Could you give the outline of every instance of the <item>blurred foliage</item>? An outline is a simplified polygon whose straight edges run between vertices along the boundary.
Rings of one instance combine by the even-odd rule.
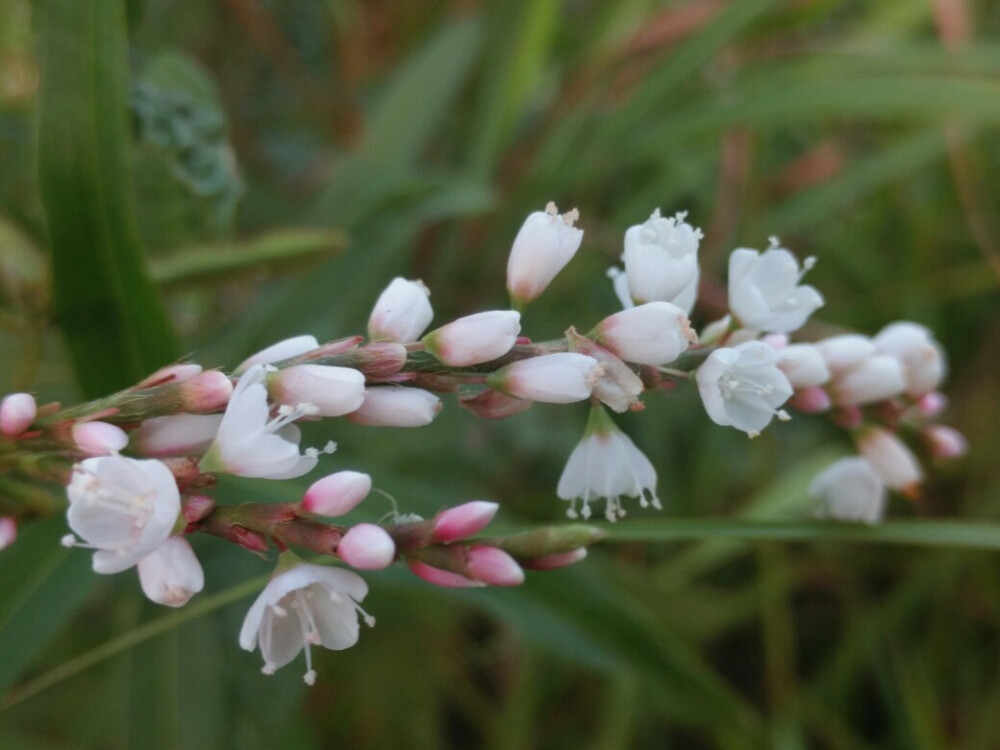
[[[229,366],[279,337],[309,332],[326,339],[359,331],[380,288],[396,273],[425,279],[439,320],[505,303],[503,273],[510,242],[525,214],[551,200],[581,210],[586,235],[580,255],[524,317],[526,333],[555,337],[571,322],[585,329],[617,306],[603,271],[620,253],[622,232],[654,209],[685,210],[706,232],[699,324],[715,318],[726,302],[721,277],[730,248],[764,245],[769,234],[821,262],[809,278],[829,300],[805,338],[848,328],[871,332],[900,317],[930,325],[951,353],[950,421],[969,437],[973,453],[958,467],[942,467],[917,504],[893,500],[893,517],[997,519],[1000,328],[1000,18],[990,0],[861,1],[446,0],[418,3],[345,0],[150,0],[128,3],[128,59],[94,58],[129,81],[118,100],[111,88],[40,102],[47,14],[64,0],[2,0],[0,9],[0,385],[66,401],[81,396],[81,366],[111,381],[129,371],[124,361],[76,346],[53,326],[60,306],[48,294],[55,204],[86,223],[95,214],[72,196],[41,202],[38,135],[121,113],[130,130],[71,132],[117,154],[114,163],[91,159],[95,186],[116,169],[110,242],[81,235],[70,247],[94,253],[146,249],[186,353],[208,366]],[[657,465],[664,515],[635,511],[634,541],[605,545],[575,569],[531,577],[519,590],[440,591],[396,570],[371,575],[368,608],[379,620],[354,649],[319,657],[320,684],[307,691],[294,664],[268,679],[234,641],[245,604],[266,563],[209,539],[195,540],[207,569],[208,591],[183,610],[165,614],[142,600],[132,573],[97,580],[80,554],[56,548],[60,520],[31,524],[0,560],[0,735],[4,748],[317,748],[344,745],[379,748],[957,748],[999,748],[1000,571],[994,553],[939,549],[732,536],[733,519],[772,520],[806,515],[808,479],[846,445],[837,431],[804,418],[769,430],[754,442],[708,423],[692,393],[649,397],[646,411],[620,420]],[[563,512],[552,489],[586,419],[586,409],[539,407],[500,423],[482,423],[450,405],[432,427],[410,432],[333,425],[323,431],[342,447],[325,465],[369,471],[405,510],[426,513],[473,496],[500,499],[506,522],[553,521]],[[290,499],[294,486],[229,481],[220,498]],[[126,283],[113,309],[156,302]],[[70,35],[83,54],[87,33],[101,36],[92,16]],[[377,518],[390,508],[374,497],[358,517]],[[702,518],[681,535],[663,517]],[[152,331],[130,312],[129,334],[149,338]]]

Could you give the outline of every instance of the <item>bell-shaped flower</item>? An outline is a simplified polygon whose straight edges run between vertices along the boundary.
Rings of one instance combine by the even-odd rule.
[[[181,510],[179,491],[172,473],[166,465],[156,460],[139,460],[118,456],[109,456],[87,459],[75,465],[67,491],[70,503],[67,514],[69,526],[85,543],[77,543],[72,534],[64,539],[64,545],[94,548],[93,567],[96,573],[108,574],[120,572],[132,566],[166,542],[173,531]]]
[[[503,310],[483,312],[460,318],[427,334],[422,340],[424,347],[442,363],[455,367],[464,367],[491,361],[508,353],[514,345],[520,330],[520,312]]]
[[[313,483],[305,493],[301,502],[301,508],[307,512],[329,517],[344,515],[352,510],[369,495],[372,487],[372,480],[369,474],[355,471],[343,470],[329,475]]]
[[[370,426],[418,427],[430,424],[442,408],[441,400],[433,393],[419,388],[386,385],[367,389],[365,399],[361,407],[347,416],[352,423]]]
[[[772,238],[772,246],[761,254],[755,250],[742,248],[733,251],[729,263],[729,307],[742,325],[753,330],[777,333],[790,333],[800,328],[814,311],[823,305],[823,298],[813,286],[799,284],[803,276],[814,264],[814,259],[806,259],[801,272],[797,259],[787,250],[777,246],[777,241]]]
[[[194,594],[198,593],[204,588],[204,572],[189,542],[183,536],[172,536],[163,544],[138,562],[137,567],[142,590],[151,601],[171,607],[180,607],[186,604]]]
[[[820,351],[812,344],[802,343],[788,345],[778,349],[778,367],[784,373],[792,387],[796,390],[823,385],[829,381],[830,373]]]
[[[655,301],[674,302],[683,294],[689,297],[692,283],[697,283],[698,269],[697,254],[702,232],[683,221],[686,215],[682,212],[671,218],[663,218],[658,208],[645,223],[630,227],[625,233],[623,258],[631,298],[638,304]]]
[[[906,391],[911,397],[918,398],[936,389],[944,379],[947,369],[944,351],[934,339],[930,331],[921,325],[905,321],[889,324],[872,339],[877,352],[896,357],[901,363]]]
[[[190,456],[200,456],[205,452],[214,440],[224,416],[217,414],[178,414],[167,416],[150,418],[143,421],[130,437],[130,449],[142,455],[156,458]]]
[[[319,347],[317,339],[311,335],[302,335],[283,340],[260,351],[243,361],[235,370],[235,374],[242,374],[257,364],[264,365],[279,362],[296,357]]]
[[[507,272],[507,288],[515,304],[524,305],[538,297],[576,253],[582,241],[583,231],[572,226],[580,216],[575,209],[563,215],[559,215],[556,205],[550,202],[544,211],[534,212],[528,216],[515,238],[508,261]]]
[[[264,365],[255,365],[241,377],[234,390],[215,438],[198,465],[202,471],[229,473],[246,477],[285,479],[301,476],[314,468],[318,460],[318,453],[312,448],[302,455],[299,448],[300,431],[292,422],[306,413],[298,409],[280,406],[275,417],[271,418],[265,385],[266,371]]]
[[[749,341],[731,348],[720,348],[713,352],[697,371],[696,378],[703,403],[710,418],[719,425],[732,426],[754,436],[767,426],[775,415],[784,420],[788,418],[787,413],[779,409],[794,392],[787,378],[778,367],[779,353],[761,341]]]
[[[886,486],[908,496],[916,496],[919,484],[923,479],[923,472],[915,455],[897,435],[883,428],[871,427],[860,431],[856,436],[856,443],[859,452],[870,464]]]
[[[315,684],[316,674],[312,667],[311,646],[320,646],[334,650],[343,650],[355,644],[359,636],[359,615],[371,627],[375,620],[359,606],[368,592],[367,583],[352,571],[303,563],[291,552],[283,552],[279,562],[278,569],[247,613],[239,637],[240,646],[250,652],[259,646],[264,662],[263,673],[269,675],[290,662],[304,649],[306,656],[305,682],[310,685]]]
[[[304,364],[288,367],[267,376],[267,392],[276,403],[292,407],[304,406],[310,415],[325,417],[335,417],[350,413],[360,407],[365,397],[365,376],[358,370],[353,368],[312,364]]]
[[[838,459],[814,478],[809,489],[809,494],[819,502],[818,515],[839,520],[860,522],[872,524],[881,520],[885,509],[887,493],[885,485],[869,462],[857,456]]]
[[[605,517],[612,522],[626,514],[621,501],[622,496],[638,496],[640,506],[661,509],[662,505],[656,493],[657,475],[650,461],[635,445],[631,439],[616,426],[602,406],[594,405],[582,438],[571,454],[558,483],[557,496],[571,503],[567,515],[571,518],[589,518],[591,514],[590,503],[605,497]]]
[[[604,373],[596,358],[572,352],[562,352],[542,355],[517,361],[487,376],[487,385],[508,395],[527,400],[549,403],[571,403],[589,398],[595,385]]]
[[[0,433],[7,436],[15,436],[27,430],[36,417],[37,407],[35,399],[30,393],[14,393],[4,397],[0,405]]]
[[[429,299],[430,291],[420,280],[407,280],[397,276],[387,287],[378,299],[368,321],[368,336],[374,341],[387,341],[405,344],[418,340],[433,318],[433,312]]]
[[[666,302],[651,302],[618,312],[604,319],[595,329],[591,337],[620,358],[628,362],[650,365],[664,365],[677,359],[697,338],[684,311],[677,306]]]

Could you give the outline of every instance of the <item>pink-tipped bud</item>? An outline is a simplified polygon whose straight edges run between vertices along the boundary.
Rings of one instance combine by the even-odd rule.
[[[961,457],[968,452],[968,442],[962,433],[955,429],[945,425],[934,424],[924,429],[924,436],[928,443],[931,454],[936,458],[949,459]]]
[[[596,358],[573,352],[548,354],[517,361],[487,376],[487,385],[509,395],[528,400],[550,403],[570,403],[587,399],[604,373]]]
[[[433,319],[433,312],[429,299],[430,291],[420,280],[407,280],[397,276],[380,295],[370,316],[368,324],[369,337],[374,341],[390,341],[404,344],[416,341]]]
[[[492,361],[508,353],[514,345],[520,330],[520,312],[507,310],[478,313],[460,318],[427,334],[422,340],[426,350],[442,362],[450,366],[463,367]]]
[[[912,452],[897,435],[882,428],[870,428],[862,432],[856,440],[859,452],[870,463],[883,482],[889,487],[909,497],[915,497],[923,475],[919,462]]]
[[[72,427],[72,438],[78,450],[86,456],[103,456],[118,452],[125,448],[128,443],[128,436],[122,429],[113,424],[98,421],[78,423]]]
[[[232,381],[223,373],[217,370],[211,370],[200,374],[180,384],[180,398],[183,411],[195,413],[207,413],[219,411],[225,408],[233,391]]]
[[[445,543],[467,538],[479,532],[489,524],[497,512],[499,507],[497,503],[486,501],[471,501],[439,513],[434,519],[433,534],[433,540],[437,543]]]
[[[391,342],[378,342],[369,344],[361,348],[359,352],[360,368],[367,378],[378,380],[388,378],[399,372],[406,363],[408,354],[406,348],[403,344]]]
[[[789,403],[791,407],[806,413],[817,413],[826,411],[832,407],[832,401],[828,393],[823,388],[816,386],[803,388],[795,393]]]
[[[440,399],[434,394],[422,389],[402,386],[376,386],[366,390],[365,399],[360,408],[346,416],[352,423],[373,426],[414,427],[425,426],[431,422],[442,407]]]
[[[17,523],[15,517],[6,516],[0,518],[0,551],[9,547],[15,542],[17,535]]]
[[[29,393],[15,393],[5,397],[0,405],[0,432],[7,436],[17,436],[26,430],[36,418],[37,408],[35,398]]]
[[[182,516],[185,521],[190,524],[199,522],[209,515],[215,507],[215,502],[211,497],[204,495],[193,495],[185,498],[182,505]]]
[[[248,358],[237,367],[233,374],[240,374],[257,364],[271,364],[300,356],[319,347],[317,339],[310,335],[302,335],[283,340],[260,351]]]
[[[300,505],[304,511],[328,517],[335,517],[348,513],[367,497],[372,487],[371,477],[365,473],[346,470],[331,474],[313,483],[306,492]]]
[[[133,451],[144,456],[159,458],[203,455],[215,438],[222,419],[222,414],[179,414],[175,415],[146,419],[131,435],[130,444]]]
[[[474,578],[493,586],[515,586],[524,583],[524,572],[520,565],[509,554],[495,547],[477,545],[469,548],[467,569]]]
[[[269,548],[267,540],[262,534],[245,528],[240,526],[233,526],[228,531],[226,538],[233,542],[250,551],[262,553],[267,552]]]
[[[674,361],[698,339],[683,309],[668,302],[654,301],[621,311],[604,319],[596,328],[594,332],[597,341],[617,356],[626,361],[645,365],[663,365]]]
[[[942,392],[935,391],[926,394],[919,399],[917,403],[917,408],[924,417],[934,418],[940,415],[947,407],[948,403],[948,399]]]
[[[395,558],[395,544],[392,538],[383,527],[373,524],[363,523],[354,526],[347,530],[337,548],[337,555],[351,566],[358,569],[367,570],[380,570],[389,566]]]
[[[133,390],[140,390],[168,384],[174,384],[187,381],[201,373],[203,368],[199,364],[187,363],[167,366],[158,370],[134,386]]]
[[[510,396],[493,389],[486,389],[477,394],[470,396],[459,395],[459,406],[468,410],[482,418],[491,419],[502,419],[522,412],[530,408],[534,402]]]
[[[308,404],[311,410],[307,413],[325,417],[342,416],[359,408],[365,397],[365,377],[359,370],[345,367],[307,364],[288,367],[267,377],[268,392],[277,403],[292,406]]]
[[[432,584],[440,587],[453,588],[484,587],[485,583],[481,581],[471,579],[456,573],[440,569],[419,561],[409,560],[407,562],[410,569],[415,575]]]
[[[587,555],[587,549],[583,547],[571,551],[562,553],[556,553],[535,558],[525,563],[525,567],[534,570],[552,570],[568,566],[584,559]]]
[[[845,429],[855,429],[861,426],[864,420],[864,416],[861,410],[858,406],[847,406],[837,410],[833,418],[834,422],[839,426]]]

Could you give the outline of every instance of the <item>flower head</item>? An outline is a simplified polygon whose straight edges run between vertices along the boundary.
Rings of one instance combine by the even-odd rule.
[[[563,215],[559,215],[556,205],[550,202],[544,211],[534,212],[528,216],[515,238],[508,261],[507,274],[507,289],[516,303],[524,304],[538,297],[576,253],[582,241],[583,231],[572,227],[579,215],[575,209]]]
[[[685,309],[690,297],[696,292],[697,277],[699,272],[697,254],[702,235],[701,230],[693,227],[684,221],[686,214],[680,213],[671,218],[663,218],[658,208],[645,223],[630,227],[625,233],[623,258],[630,297],[637,303],[658,301],[671,302]],[[685,299],[677,301],[683,293]],[[695,286],[692,292],[692,282]]]
[[[132,566],[166,542],[173,530],[180,513],[180,495],[173,475],[166,465],[156,460],[138,460],[117,456],[107,456],[87,459],[75,465],[67,491],[70,503],[67,515],[69,527],[87,543],[77,545],[96,549],[92,562],[95,572],[105,574],[120,572]],[[76,542],[71,535],[65,541],[72,545]]]
[[[779,353],[761,341],[749,341],[730,348],[726,347],[715,350],[697,371],[696,378],[703,403],[710,418],[719,425],[732,426],[754,436],[767,426],[774,416],[787,420],[788,414],[778,408],[792,395],[793,390],[787,378],[778,367]]]
[[[637,496],[642,507],[663,508],[656,492],[657,476],[654,468],[648,459],[635,445],[631,439],[616,426],[602,406],[595,405],[592,409],[583,437],[572,453],[562,474],[557,489],[557,496],[571,503],[567,515],[571,518],[582,516],[585,520],[591,516],[590,501],[602,498],[606,498],[605,515],[610,522],[626,515],[621,503],[621,496]],[[581,508],[577,510],[578,498]]]
[[[247,613],[239,637],[240,646],[250,652],[259,646],[264,662],[263,673],[269,675],[290,662],[305,648],[306,656],[305,683],[313,685],[317,675],[312,667],[311,646],[321,646],[333,650],[343,650],[355,644],[359,636],[359,614],[370,627],[375,620],[359,606],[369,590],[365,581],[355,573],[346,570],[303,563],[293,553],[285,552],[280,559],[278,569]]]
[[[801,327],[812,313],[825,303],[816,288],[798,283],[813,264],[815,259],[806,259],[800,272],[798,260],[787,250],[778,246],[776,238],[772,238],[772,246],[762,254],[752,249],[739,248],[731,254],[729,264],[729,304],[732,311],[744,326],[756,330],[777,333],[789,333]]]

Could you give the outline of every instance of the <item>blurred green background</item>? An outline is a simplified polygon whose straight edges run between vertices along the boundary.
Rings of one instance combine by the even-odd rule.
[[[280,337],[311,332],[322,340],[361,331],[377,292],[396,274],[426,280],[438,320],[506,304],[503,274],[510,243],[525,215],[550,201],[582,211],[583,250],[524,317],[524,332],[538,339],[589,326],[618,307],[604,270],[619,257],[623,231],[659,207],[704,228],[699,326],[719,316],[725,305],[725,259],[734,246],[764,247],[773,233],[800,255],[821,259],[809,278],[829,300],[803,339],[910,318],[932,328],[951,354],[948,421],[968,435],[973,452],[956,466],[940,466],[917,504],[893,498],[891,516],[997,520],[1000,329],[1000,13],[992,0],[488,1],[214,0],[0,0],[0,387],[68,402],[132,383],[157,363],[188,354],[206,366],[230,366]],[[706,523],[695,541],[605,544],[572,570],[532,575],[518,590],[442,591],[397,570],[371,574],[367,608],[379,621],[351,651],[320,654],[318,686],[306,690],[297,663],[263,678],[258,657],[237,649],[238,623],[269,564],[210,539],[194,539],[207,571],[206,592],[175,614],[144,602],[132,573],[97,580],[83,552],[58,549],[59,518],[29,524],[0,562],[0,744],[5,748],[775,748],[995,750],[1000,744],[1000,566],[995,552],[813,541],[809,544],[725,539]],[[426,514],[473,497],[500,500],[503,522],[559,522],[564,510],[554,484],[586,421],[586,407],[543,407],[491,424],[449,405],[432,427],[411,431],[323,425],[341,447],[323,466],[364,470],[406,510]],[[808,480],[835,456],[851,451],[845,436],[816,419],[776,425],[755,441],[709,423],[692,392],[649,396],[646,411],[618,420],[658,468],[665,513],[631,512],[634,518],[774,519],[806,517]],[[227,481],[218,490],[222,500],[291,500],[304,484]],[[378,519],[390,505],[374,495],[356,517]]]

